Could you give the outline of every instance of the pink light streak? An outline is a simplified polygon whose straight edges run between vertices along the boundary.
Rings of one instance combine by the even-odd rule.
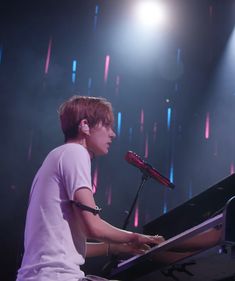
[[[94,194],[95,194],[97,190],[98,176],[98,168],[96,167],[94,172],[93,179],[93,186],[92,187],[94,188],[92,189]]]
[[[139,221],[139,210],[138,205],[135,210],[134,221],[134,227],[138,227]]]
[[[208,111],[206,117],[205,132],[205,138],[208,139],[209,139],[210,135],[210,115]]]
[[[120,80],[120,76],[118,74],[116,77],[116,89],[115,90],[117,96],[119,93]]]
[[[148,158],[149,150],[148,139],[148,135],[147,133],[145,140],[145,156],[143,157]]]
[[[211,19],[213,16],[213,6],[211,4],[209,7],[209,15]]]
[[[232,162],[230,165],[230,174],[233,174],[235,171],[234,163]]]
[[[50,37],[49,41],[47,54],[45,68],[45,74],[48,74],[48,71],[50,62],[51,52],[52,40]]]
[[[104,76],[104,81],[106,84],[108,77],[109,68],[110,62],[110,57],[108,54],[105,59],[105,63]]]
[[[157,122],[155,122],[153,126],[153,137],[154,143],[156,141],[157,131]]]
[[[144,111],[145,110],[141,109],[140,122],[140,131],[143,132],[144,126]]]
[[[107,202],[108,206],[110,206],[112,202],[112,191],[111,186],[108,186],[106,192]]]

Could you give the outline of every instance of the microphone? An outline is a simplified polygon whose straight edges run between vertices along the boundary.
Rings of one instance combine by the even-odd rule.
[[[126,154],[125,159],[128,163],[138,168],[146,175],[154,179],[159,182],[165,186],[169,187],[169,188],[173,189],[175,186],[174,184],[170,182],[170,180],[161,174],[154,168],[149,164],[146,162],[139,156],[135,153],[131,151],[128,151]]]

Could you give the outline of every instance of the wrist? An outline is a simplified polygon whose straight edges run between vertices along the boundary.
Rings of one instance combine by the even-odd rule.
[[[140,234],[132,232],[131,235],[130,241],[128,242],[135,243],[139,241],[139,238]]]
[[[110,247],[111,249],[110,244],[111,243],[107,243],[106,246],[106,256],[109,256],[111,252],[110,251]]]

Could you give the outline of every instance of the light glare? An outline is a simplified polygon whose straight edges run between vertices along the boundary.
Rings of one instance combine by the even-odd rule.
[[[137,5],[136,12],[138,18],[141,24],[148,27],[153,27],[157,25],[162,24],[165,22],[166,18],[166,14],[165,7],[160,3],[153,1],[145,1],[141,2]]]

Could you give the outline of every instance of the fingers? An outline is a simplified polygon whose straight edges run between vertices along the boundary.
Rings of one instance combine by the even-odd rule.
[[[151,248],[146,244],[142,244],[130,243],[123,243],[121,244],[110,244],[110,252],[114,254],[120,255],[124,255],[127,254],[134,255],[143,254]]]
[[[148,244],[159,244],[165,241],[164,237],[159,235],[147,235],[135,233],[133,237],[134,237],[132,241],[129,242],[131,242],[137,244],[135,245]]]
[[[116,254],[118,255],[122,254],[123,255],[127,254],[136,255],[140,255],[144,254],[151,249],[150,245],[154,245],[159,244],[164,241],[164,238],[163,237],[158,235],[154,236],[152,236],[140,234],[140,238],[136,241],[131,242],[127,243],[115,244],[110,244],[110,251],[112,254]]]
[[[153,244],[157,245],[165,241],[164,237],[159,235],[153,235],[155,236],[149,235],[147,235],[145,236],[147,240],[141,241],[145,244],[149,244],[149,245]]]
[[[144,254],[149,250],[152,248],[148,245],[146,244],[138,244],[140,245],[133,244],[129,244],[129,246],[132,250],[132,253],[135,254]]]
[[[154,243],[159,244],[165,241],[164,237],[159,235],[155,235],[153,236],[152,237],[152,238],[154,242]]]
[[[143,250],[146,251],[150,250],[152,248],[147,244],[143,244],[142,247]]]

